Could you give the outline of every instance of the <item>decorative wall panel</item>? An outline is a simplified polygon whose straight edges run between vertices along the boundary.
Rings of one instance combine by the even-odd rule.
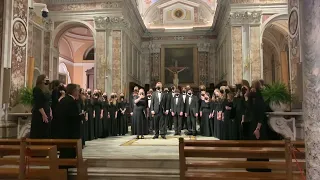
[[[2,63],[2,43],[3,29],[3,25],[4,9],[4,1],[2,1],[4,0],[0,1],[0,73],[1,75]]]
[[[27,54],[26,43],[27,45],[28,33],[27,27],[28,21],[28,1],[24,0],[13,0],[13,23],[12,30],[13,34],[12,43],[12,50],[11,55],[12,53],[11,64],[11,90],[10,94],[11,106],[17,105],[17,97],[19,89],[25,85],[25,73]]]
[[[120,93],[122,91],[121,86],[121,46],[121,31],[119,30],[114,30],[116,31],[112,31],[112,71],[112,92]]]
[[[251,26],[250,29],[250,54],[251,72],[251,80],[260,80],[261,78],[261,62],[260,51],[261,47],[260,42],[260,27],[258,26]]]
[[[200,52],[198,53],[199,65],[199,83],[200,85],[204,85],[207,86],[208,84],[208,69],[209,71],[208,59],[209,53],[207,52]]]
[[[105,53],[106,43],[106,32],[104,31],[98,31],[96,34],[96,62],[95,66],[96,70],[96,88],[101,90],[104,91],[105,91],[105,79],[107,66],[106,51]]]
[[[303,95],[302,89],[297,87],[301,87],[303,83],[302,80],[302,65],[300,59],[300,38],[299,33],[300,35],[299,22],[299,0],[289,0],[288,2],[288,6],[289,22],[289,34],[289,50],[290,54],[289,56],[290,60],[291,76],[291,93],[294,94],[298,101],[300,101],[296,104],[301,108],[302,98],[302,93]],[[293,15],[295,12],[297,15],[295,18]],[[296,28],[294,27],[296,24]]]
[[[232,46],[233,52],[233,82],[235,83],[239,83],[242,79],[243,74],[243,70],[242,51],[242,27],[232,27],[232,40],[233,48]]]
[[[44,39],[43,43],[44,41],[43,47],[44,45],[43,50],[43,73],[47,75],[49,78],[50,70],[50,45],[51,33],[49,32],[44,32]]]

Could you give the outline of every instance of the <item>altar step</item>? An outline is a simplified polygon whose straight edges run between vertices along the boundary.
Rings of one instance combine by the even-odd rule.
[[[87,159],[88,169],[88,180],[149,180],[179,180],[179,163],[178,159],[107,159],[95,158]],[[69,174],[74,180],[76,169],[72,169]]]

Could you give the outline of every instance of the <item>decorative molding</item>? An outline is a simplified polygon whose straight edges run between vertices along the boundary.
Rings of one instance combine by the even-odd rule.
[[[150,43],[149,48],[152,54],[153,53],[160,53],[161,51],[161,44],[151,44]]]
[[[243,12],[234,12],[230,13],[230,21],[231,25],[235,25],[252,24],[259,24],[261,23],[261,19],[262,13],[261,11],[247,11]]]
[[[209,52],[210,50],[210,48],[211,44],[209,43],[199,43],[197,44],[198,48],[198,52]]]
[[[111,9],[122,8],[122,6],[123,6],[121,1],[103,2],[81,2],[83,3],[75,2],[74,1],[70,3],[67,2],[63,2],[63,4],[53,4],[51,3],[48,8],[51,10],[49,11],[83,11],[90,10],[107,9]],[[61,1],[66,1],[64,0],[63,0]],[[67,1],[69,0],[65,0]]]

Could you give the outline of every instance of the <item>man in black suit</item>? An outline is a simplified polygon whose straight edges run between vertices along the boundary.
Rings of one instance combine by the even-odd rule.
[[[187,92],[186,87],[182,87],[182,92],[181,96],[183,100],[184,106],[185,106],[185,101],[187,97]],[[187,129],[187,118],[184,116],[183,115],[182,122],[183,129]],[[185,107],[184,108],[184,114],[185,112]]]
[[[173,119],[174,125],[175,134],[173,135],[181,135],[182,123],[182,118],[184,114],[184,105],[183,98],[180,94],[180,90],[178,89],[176,89],[174,93],[175,93],[174,97],[172,98],[171,99],[171,114]]]
[[[169,90],[167,100],[167,109],[169,109],[168,122],[168,129],[171,130],[172,130],[173,121],[173,117],[170,114],[172,108],[171,106],[172,102],[171,104],[173,98],[175,97],[175,91],[176,87],[174,86],[172,86]]]
[[[188,135],[196,135],[196,120],[198,116],[199,108],[198,100],[197,96],[193,95],[193,90],[190,88],[188,91],[186,100],[185,105],[185,117],[187,117],[187,121]]]
[[[160,130],[160,134],[163,139],[166,139],[166,126],[165,121],[166,105],[165,96],[166,96],[162,91],[162,83],[160,82],[159,81],[156,85],[156,90],[157,91],[153,92],[151,99],[151,104],[150,108],[153,119],[154,117],[154,122],[155,134],[153,138],[154,139],[158,138],[159,136],[159,132]]]
[[[151,114],[151,101],[152,93],[153,92],[149,91],[147,93],[147,109],[146,114],[148,122],[149,133],[153,133],[154,127],[154,122],[153,118]]]
[[[60,127],[57,139],[81,139],[81,112],[80,112],[78,107],[77,100],[79,99],[79,95],[80,91],[79,86],[75,84],[68,84],[66,88],[66,93],[67,95],[58,103],[57,110],[57,118],[59,126],[59,129]],[[65,149],[60,149],[60,154],[59,158],[75,158],[76,154],[75,149],[71,149],[63,148]],[[63,168],[70,168],[68,167],[60,167]]]

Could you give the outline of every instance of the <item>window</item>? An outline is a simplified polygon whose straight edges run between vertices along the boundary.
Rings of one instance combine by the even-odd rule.
[[[91,50],[86,53],[83,60],[94,60],[95,58],[95,51],[93,47]]]

